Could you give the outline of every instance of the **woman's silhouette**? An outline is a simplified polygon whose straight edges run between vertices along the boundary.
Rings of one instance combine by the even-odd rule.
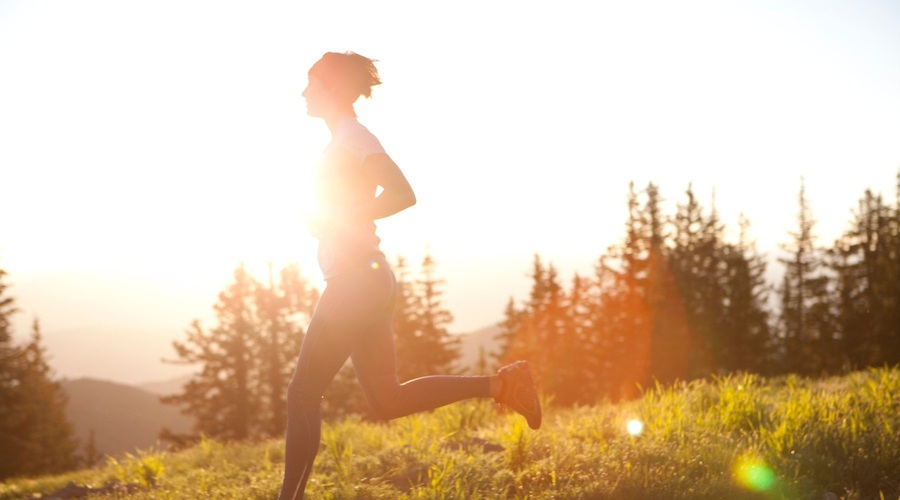
[[[392,419],[474,397],[490,397],[522,414],[534,430],[541,425],[541,409],[527,363],[519,362],[506,366],[492,376],[429,376],[399,384],[391,320],[397,281],[381,251],[374,221],[395,214],[415,204],[416,198],[405,176],[371,133],[357,121],[353,105],[360,96],[370,97],[372,87],[381,83],[373,61],[356,53],[327,53],[308,71],[308,85],[302,94],[306,101],[308,116],[324,119],[333,137],[324,150],[316,174],[317,212],[307,221],[310,233],[318,239],[318,261],[327,284],[308,327],[287,396],[288,418],[285,453],[285,470],[280,500],[302,498],[320,442],[322,394],[349,357],[370,406],[379,418]]]

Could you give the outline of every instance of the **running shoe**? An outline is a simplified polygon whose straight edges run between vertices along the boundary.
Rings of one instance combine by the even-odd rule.
[[[542,415],[541,407],[536,388],[527,361],[518,361],[501,368],[498,372],[502,382],[500,393],[494,400],[500,404],[514,410],[526,418],[528,425],[533,429],[539,429],[541,425]]]

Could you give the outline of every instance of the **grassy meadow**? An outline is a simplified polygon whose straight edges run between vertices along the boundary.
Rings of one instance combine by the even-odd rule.
[[[312,499],[692,499],[900,499],[900,369],[875,369],[821,380],[786,377],[770,379],[744,374],[647,390],[639,401],[564,409],[547,409],[542,430],[531,431],[520,416],[499,412],[489,401],[467,402],[386,423],[351,420],[324,424],[320,452],[307,494]],[[274,499],[279,491],[283,454],[281,441],[224,444],[205,439],[195,446],[176,452],[151,450],[108,461],[100,467],[56,476],[11,480],[0,484],[0,500],[40,497],[72,483],[106,490],[89,498],[178,499]]]

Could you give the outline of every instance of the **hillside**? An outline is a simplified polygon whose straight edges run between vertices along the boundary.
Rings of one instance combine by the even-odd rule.
[[[154,445],[161,429],[167,427],[177,432],[188,432],[192,424],[191,418],[182,415],[174,406],[160,404],[158,395],[136,387],[94,379],[63,380],[62,386],[69,399],[67,415],[75,430],[76,436],[81,443],[86,443],[90,432],[94,431],[95,446],[100,452],[111,455],[121,455],[125,452],[132,452],[136,449],[145,449]]]
[[[139,384],[136,387],[161,396],[176,394],[181,392],[184,386],[192,377],[191,375],[187,375],[168,379],[152,381]]]
[[[469,333],[458,335],[460,342],[460,357],[457,362],[458,366],[465,371],[474,373],[479,361],[482,351],[486,357],[490,367],[494,362],[493,357],[497,352],[500,345],[497,337],[502,331],[501,327],[495,325],[491,325]]]
[[[767,379],[752,375],[736,375],[652,390],[636,401],[570,409],[548,409],[541,430],[529,431],[519,415],[498,413],[490,401],[471,401],[385,423],[350,420],[324,423],[321,448],[309,486],[310,498],[355,499],[448,499],[483,500],[499,498],[629,500],[659,499],[752,500],[766,499],[829,500],[897,499],[900,495],[900,368],[871,370],[823,380],[794,377]],[[72,481],[69,491],[116,492],[115,498],[152,499],[188,499],[205,498],[269,500],[277,495],[282,474],[283,442],[277,439],[260,442],[225,444],[207,440],[177,453],[150,451],[127,457],[97,469],[33,479],[13,479],[0,484],[0,500],[26,499],[58,491]]]

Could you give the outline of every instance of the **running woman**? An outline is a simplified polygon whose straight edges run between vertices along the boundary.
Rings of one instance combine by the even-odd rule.
[[[308,71],[308,84],[302,95],[306,101],[308,116],[323,119],[331,133],[331,141],[324,150],[315,175],[317,211],[307,222],[310,233],[318,240],[318,261],[326,284],[303,341],[298,361],[287,395],[288,418],[285,449],[285,469],[280,500],[302,499],[320,443],[321,403],[324,392],[349,357],[370,406],[379,419],[392,419],[439,407],[470,398],[489,397],[523,415],[532,429],[541,427],[541,408],[527,362],[521,361],[503,367],[493,376],[430,376],[399,383],[391,319],[397,285],[392,271],[381,249],[374,221],[391,216],[415,204],[417,198],[403,173],[385,151],[376,137],[358,121],[353,105],[360,96],[371,97],[372,87],[381,83],[374,61],[358,54],[328,52]]]

